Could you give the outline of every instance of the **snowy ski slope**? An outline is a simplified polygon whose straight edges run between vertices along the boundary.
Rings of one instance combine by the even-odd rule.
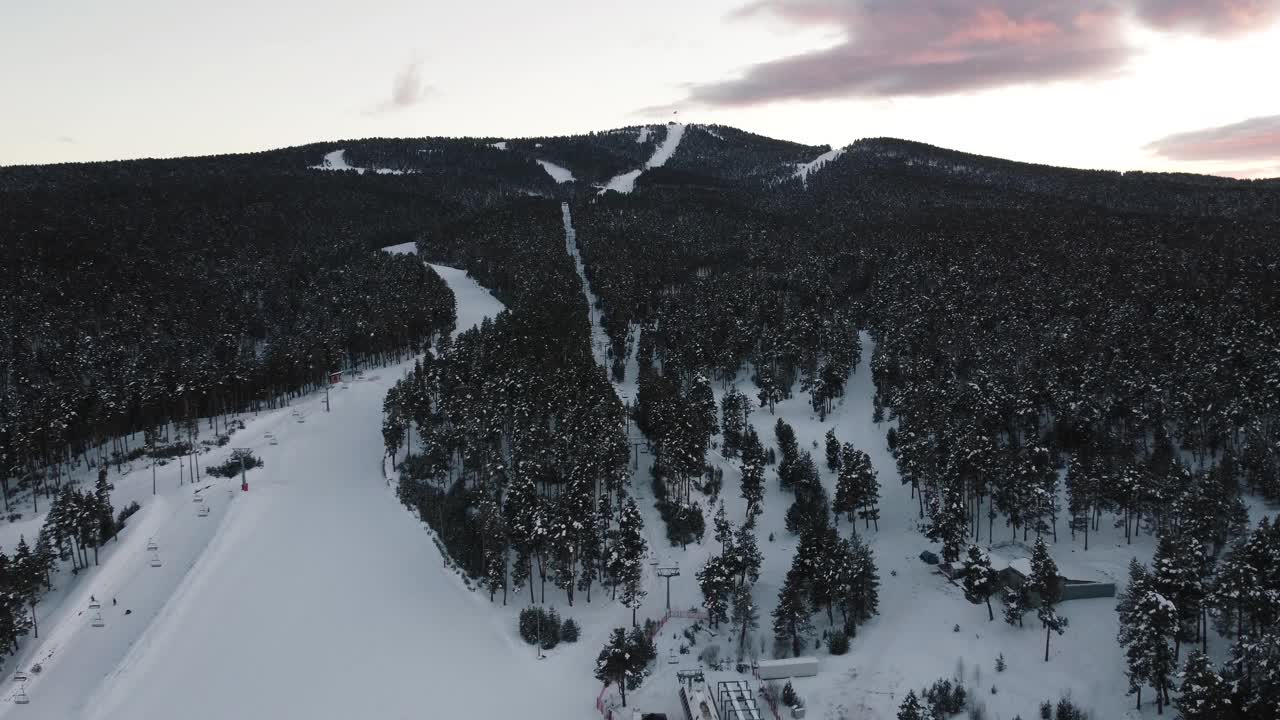
[[[678,123],[671,123],[666,126],[666,135],[644,167],[615,176],[600,190],[598,195],[610,190],[622,193],[629,193],[633,191],[636,179],[647,169],[663,166],[675,153],[685,132],[685,125]]]

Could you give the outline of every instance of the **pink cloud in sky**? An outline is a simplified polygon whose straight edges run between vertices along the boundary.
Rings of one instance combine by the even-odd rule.
[[[1147,24],[1160,30],[1187,30],[1207,35],[1224,36],[1241,34],[1269,25],[1280,17],[1280,0],[1136,0],[1135,7],[1138,17]]]
[[[933,96],[1013,85],[1034,84],[1099,76],[1121,67],[1135,52],[1123,30],[1131,19],[1155,28],[1213,35],[1231,35],[1262,28],[1280,17],[1280,0],[990,0],[939,2],[934,0],[758,0],[730,14],[732,19],[772,17],[794,26],[842,29],[845,39],[833,47],[752,65],[737,78],[691,86],[685,102],[704,106],[743,107],[780,101],[862,97]]]
[[[1253,118],[1229,125],[1175,134],[1150,143],[1146,147],[1149,151],[1166,158],[1178,161],[1260,161],[1275,160],[1280,162],[1280,115]]]

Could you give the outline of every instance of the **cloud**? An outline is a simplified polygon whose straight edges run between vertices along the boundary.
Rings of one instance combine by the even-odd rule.
[[[757,0],[729,14],[731,19],[772,17],[794,26],[835,28],[843,32],[843,40],[833,47],[748,66],[738,78],[690,86],[685,103],[704,106],[736,107],[783,101],[860,97],[933,96],[1007,86],[1096,77],[1119,69],[1136,51],[1124,32],[1132,19],[1162,29],[1190,30],[1212,34],[1239,33],[1275,19],[1280,0],[959,0],[948,3],[931,0]]]
[[[1180,161],[1255,161],[1280,160],[1280,115],[1254,118],[1228,125],[1175,134],[1155,141],[1146,146],[1147,150],[1165,158]]]
[[[1143,22],[1157,29],[1169,31],[1178,30],[1191,31],[1210,36],[1227,36],[1241,34],[1269,25],[1280,17],[1280,0],[1136,0],[1135,9],[1137,17]]]
[[[77,142],[75,138],[65,135],[57,136],[56,140],[58,143],[71,144],[76,144]]]
[[[420,104],[434,92],[434,88],[423,79],[422,61],[414,61],[399,70],[393,82],[391,95],[389,99],[383,101],[370,110],[371,114],[391,112],[406,109]]]

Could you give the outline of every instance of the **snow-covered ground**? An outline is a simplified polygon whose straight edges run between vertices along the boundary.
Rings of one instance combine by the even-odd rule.
[[[685,125],[677,123],[669,123],[666,127],[666,135],[644,167],[615,176],[599,191],[599,195],[611,190],[622,193],[629,193],[633,191],[636,179],[642,174],[644,170],[663,166],[675,153],[685,132]]]
[[[828,163],[838,158],[845,152],[845,148],[835,148],[820,155],[813,160],[805,163],[797,164],[794,176],[801,179],[802,183],[807,184],[807,179],[810,174],[819,170]]]
[[[575,178],[571,171],[566,168],[544,160],[536,160],[556,183],[574,182]]]
[[[491,144],[491,146],[495,148],[501,150],[508,150],[507,141],[500,141]]]
[[[638,144],[643,144],[649,139],[651,129],[647,126],[642,126],[637,133],[636,142]]]
[[[337,150],[326,154],[321,164],[308,167],[311,169],[335,171],[353,170],[361,174],[371,169],[352,166],[347,163],[345,157],[345,150]],[[389,174],[396,175],[405,174],[402,170],[386,168],[372,168],[372,172],[379,174]]]

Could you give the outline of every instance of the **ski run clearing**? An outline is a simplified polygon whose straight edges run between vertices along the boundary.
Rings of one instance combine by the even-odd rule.
[[[352,166],[347,163],[345,157],[345,150],[337,150],[326,154],[320,165],[310,166],[310,169],[337,171],[353,170],[362,175],[368,170],[378,174],[388,174],[395,175],[406,174],[402,170],[383,168],[375,168],[371,169]]]
[[[808,175],[819,170],[828,163],[835,160],[845,153],[845,148],[835,148],[824,153],[813,160],[805,163],[801,163],[797,165],[793,176],[798,178],[807,186]]]
[[[685,125],[673,122],[666,125],[666,135],[644,167],[614,177],[599,191],[599,195],[609,190],[626,194],[633,191],[636,179],[642,174],[644,170],[663,166],[675,153],[685,132]]]
[[[111,475],[117,508],[136,498],[143,506],[100,561],[74,579],[65,566],[39,608],[40,639],[27,638],[5,670],[41,668],[25,685],[31,703],[18,709],[11,701],[19,685],[6,678],[0,716],[65,720],[275,718],[342,720],[361,718],[598,718],[594,660],[611,629],[629,624],[631,611],[602,597],[569,608],[558,591],[547,594],[559,612],[583,625],[579,643],[562,644],[542,659],[517,637],[516,614],[528,599],[516,592],[506,608],[469,589],[442,558],[428,529],[397,501],[380,434],[383,396],[412,362],[366,371],[363,378],[331,388],[327,413],[323,394],[313,394],[284,409],[238,417],[246,423],[232,444],[252,449],[267,465],[248,473],[248,493],[235,481],[207,477],[181,483],[178,462],[159,469],[154,498],[148,467]],[[917,556],[934,546],[920,533],[917,502],[900,482],[884,437],[891,423],[872,423],[871,340],[863,334],[863,356],[835,413],[819,423],[802,394],[750,417],[766,446],[773,446],[773,424],[779,416],[794,426],[801,446],[821,458],[820,440],[827,429],[870,454],[882,489],[880,530],[856,527],[874,550],[881,580],[880,615],[861,627],[844,657],[807,647],[818,658],[819,674],[793,681],[811,719],[892,720],[905,693],[943,677],[960,679],[993,719],[1034,718],[1039,702],[1069,694],[1098,720],[1156,717],[1151,704],[1136,712],[1125,679],[1114,599],[1074,600],[1058,606],[1071,626],[1052,641],[1050,662],[1043,661],[1044,635],[1032,613],[1021,630],[995,620]],[[650,455],[638,450],[632,490],[644,514],[651,553],[642,618],[663,616],[666,589],[652,568],[675,565],[682,571],[669,585],[673,609],[696,608],[702,603],[694,575],[717,548],[712,537],[685,550],[668,546],[649,486]],[[700,668],[699,653],[714,643],[730,661],[737,656],[730,630],[702,631],[685,655],[687,620],[671,620],[657,638],[659,656],[652,673],[627,699],[630,708],[682,718],[676,671]],[[754,594],[762,626],[748,645],[751,656],[772,658],[769,616],[798,541],[783,529],[789,498],[769,472],[764,510],[755,529],[765,560]],[[1122,531],[1104,525],[1085,552],[1064,527],[1050,549],[1064,576],[1123,583],[1128,558],[1151,559],[1153,541],[1143,534],[1127,545]],[[432,265],[455,292],[460,331],[502,311],[502,304],[460,270]],[[570,206],[562,205],[567,253],[573,256],[591,312],[593,350],[601,364],[608,358],[599,313],[578,250]],[[744,515],[737,465],[711,450],[707,460],[723,469],[725,511],[736,524]],[[1028,557],[1029,547],[997,523],[994,555],[1014,563]],[[9,547],[39,524],[39,514],[0,529],[0,541]],[[678,144],[684,126],[673,125],[649,166],[665,163]],[[624,400],[635,400],[636,366],[632,357],[616,390]],[[232,450],[226,446],[199,458],[205,468],[224,461]],[[103,604],[104,627],[91,627],[90,596]],[[745,677],[733,672],[708,672],[709,682]],[[751,397],[756,391],[745,372],[736,385]],[[600,699],[607,710],[619,703],[612,687]],[[822,465],[823,482],[834,496],[834,476]],[[1221,657],[1226,644],[1214,636],[1209,651]],[[820,634],[829,624],[820,612],[813,617]],[[1002,653],[1008,668],[997,674],[993,663]],[[412,243],[385,249],[412,254]],[[632,424],[630,441],[645,441]]]
[[[571,171],[565,168],[545,160],[536,160],[556,183],[563,183],[575,181],[575,177]]]

